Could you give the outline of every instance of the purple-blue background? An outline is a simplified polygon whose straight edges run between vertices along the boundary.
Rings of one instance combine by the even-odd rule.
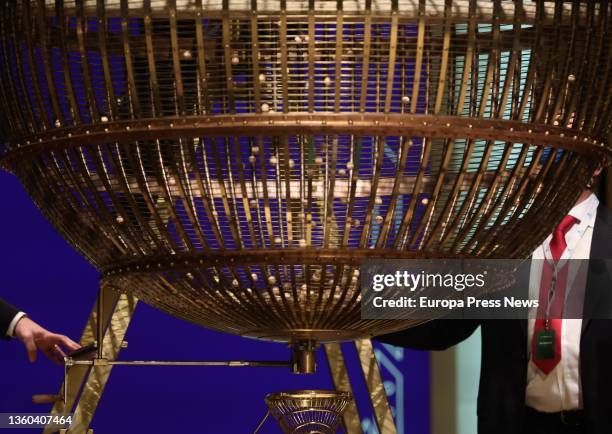
[[[245,368],[116,367],[112,373],[92,425],[97,434],[198,432],[203,433],[251,433],[267,409],[262,399],[268,392],[304,388],[333,388],[328,368],[321,350],[317,375],[299,376],[289,374],[285,369]],[[68,245],[41,215],[12,175],[0,171],[3,210],[0,214],[1,241],[0,297],[18,306],[47,328],[67,334],[77,341],[95,300],[97,284],[97,272]],[[140,303],[126,338],[130,347],[122,352],[123,359],[203,360],[256,359],[286,359],[289,352],[284,345],[251,340],[210,331],[181,321]],[[28,363],[21,342],[0,342],[0,413],[47,412],[51,406],[31,404],[31,395],[41,393],[57,393],[63,377],[63,369],[42,358],[33,364]],[[392,348],[379,348],[387,361],[393,353],[398,357],[392,361],[397,372],[382,368],[390,390],[397,397],[398,387],[403,388],[404,398],[398,412],[403,414],[404,433],[429,434],[429,360],[427,354],[410,351],[395,353]],[[378,432],[367,420],[371,417],[362,380],[355,391],[367,434]],[[358,373],[359,368],[353,351],[347,351],[350,374]],[[275,422],[268,420],[261,433],[280,433]],[[20,433],[39,432],[22,429]]]

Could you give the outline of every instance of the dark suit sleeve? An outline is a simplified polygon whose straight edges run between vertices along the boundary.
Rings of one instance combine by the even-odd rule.
[[[20,311],[14,307],[4,301],[4,300],[0,299],[0,337],[6,337],[7,331],[10,324],[13,319]]]
[[[376,337],[375,340],[385,343],[417,350],[444,350],[461,342],[469,337],[476,329],[479,325],[479,322],[475,320],[451,319],[441,319],[432,321],[401,331]]]

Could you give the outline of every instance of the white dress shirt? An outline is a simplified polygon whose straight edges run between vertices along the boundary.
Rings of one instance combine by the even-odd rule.
[[[563,319],[561,331],[561,358],[559,364],[546,376],[533,362],[531,358],[532,340],[534,329],[535,319],[528,319],[528,351],[529,357],[526,394],[526,405],[541,412],[555,412],[582,409],[582,396],[580,375],[579,354],[582,324],[582,319]],[[599,202],[594,194],[572,208],[568,214],[577,218],[578,222],[568,231],[565,237],[567,246],[560,260],[573,259],[589,259],[591,244],[597,209]],[[533,252],[530,273],[530,298],[535,299],[539,298],[543,260],[551,257],[549,247],[552,238],[552,234]],[[571,280],[572,272],[570,268],[569,275]]]
[[[9,324],[6,334],[6,336],[11,338],[14,337],[14,332],[17,324],[22,318],[26,316],[27,315],[23,312],[19,312],[12,320]]]

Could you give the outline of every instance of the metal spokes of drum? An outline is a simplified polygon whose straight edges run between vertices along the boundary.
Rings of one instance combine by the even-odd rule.
[[[453,1],[278,1],[46,0],[4,1],[0,5],[0,128],[5,142],[1,164],[18,176],[36,204],[62,234],[101,271],[103,285],[136,294],[142,300],[180,318],[226,332],[297,343],[298,348],[310,348],[315,342],[360,338],[405,327],[414,323],[360,320],[358,266],[367,257],[410,258],[444,257],[489,258],[526,257],[567,211],[596,168],[610,157],[611,6],[609,2]]]

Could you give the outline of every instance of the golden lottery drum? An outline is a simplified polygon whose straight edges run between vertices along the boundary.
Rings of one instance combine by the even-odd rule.
[[[19,0],[0,3],[0,125],[3,167],[16,175],[46,217],[101,273],[103,286],[133,293],[146,302],[180,318],[225,332],[285,341],[331,341],[366,337],[406,327],[417,322],[361,320],[358,266],[367,258],[515,258],[528,256],[569,209],[596,169],[610,160],[611,5],[607,2],[439,1],[203,1]]]

